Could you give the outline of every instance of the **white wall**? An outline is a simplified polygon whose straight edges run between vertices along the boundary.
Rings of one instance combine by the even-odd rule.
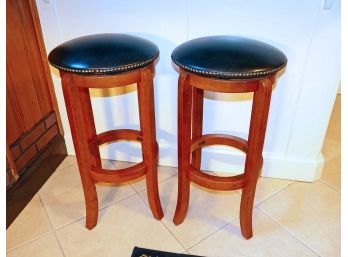
[[[279,79],[273,94],[264,151],[265,161],[263,171],[264,176],[312,181],[320,176],[323,160],[320,152],[340,79],[340,0],[323,0],[283,0],[279,1],[263,0],[179,0],[175,1],[153,0],[132,0],[128,1],[114,0],[89,1],[37,0],[38,7],[47,53],[62,42],[83,35],[108,32],[128,33],[141,36],[154,42],[159,46],[161,53],[160,60],[156,67],[155,88],[157,135],[160,148],[160,165],[177,166],[176,146],[177,142],[177,73],[172,66],[170,54],[177,45],[190,39],[208,35],[224,34],[246,36],[267,42],[283,50],[289,60],[287,70]],[[206,94],[204,114],[204,132],[220,132],[234,134],[247,138],[251,106],[250,95],[240,95]],[[98,132],[121,127],[138,128],[137,98],[133,87],[128,87],[123,95],[118,91],[111,92],[108,98],[97,97],[101,92],[92,92],[93,97],[92,102]],[[241,171],[244,157],[237,151],[222,147],[206,148],[203,155],[203,168],[213,170],[232,172]],[[141,161],[140,145],[133,143],[116,143],[102,148],[102,158],[135,161]],[[73,147],[62,94],[58,72],[52,67],[52,74],[57,95],[69,153],[73,155]]]

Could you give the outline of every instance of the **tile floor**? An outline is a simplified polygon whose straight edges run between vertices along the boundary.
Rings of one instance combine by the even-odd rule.
[[[116,186],[110,185],[97,186],[100,203],[100,208],[98,225],[91,232],[84,228],[84,201],[75,157],[67,157],[51,177],[7,230],[7,256],[12,257],[30,256],[75,257],[82,256],[125,257],[129,256],[134,246],[144,247],[176,252],[183,252],[207,256],[267,256],[324,256],[331,257],[340,256],[340,100],[338,95],[323,149],[325,164],[322,178],[314,183],[306,183],[267,178],[261,178],[257,189],[254,216],[254,237],[246,241],[240,234],[238,217],[240,192],[211,192],[195,186],[191,186],[191,205],[185,222],[178,227],[173,225],[172,218],[176,202],[177,169],[166,167],[159,167],[160,193],[165,216],[161,221],[153,220],[148,207],[144,180],[138,180],[134,182]],[[110,168],[115,167],[121,168],[128,164],[105,160],[103,165]]]

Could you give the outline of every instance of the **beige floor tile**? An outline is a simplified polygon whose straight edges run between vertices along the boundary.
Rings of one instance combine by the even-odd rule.
[[[278,192],[284,188],[288,186],[293,182],[289,180],[277,179],[272,178],[260,177],[258,181],[255,196],[254,204],[256,205],[263,201],[274,194]],[[238,191],[241,195],[242,190],[238,190]]]
[[[112,161],[106,159],[102,159],[102,167],[106,169],[114,170],[115,168],[115,167]]]
[[[132,162],[120,161],[110,160],[110,161],[114,166],[117,169],[121,169],[136,165],[137,164]]]
[[[321,178],[321,180],[327,183],[336,189],[340,191],[341,189],[341,155],[339,155],[329,161],[325,162]]]
[[[49,179],[41,189],[39,193],[48,213],[50,219],[55,229],[85,216],[85,209],[84,196],[80,177],[77,165],[74,165],[58,171]],[[97,191],[99,203],[99,207],[102,208],[110,204],[123,199],[135,193],[132,187],[127,183],[119,184],[115,185],[103,183],[97,183]],[[113,165],[108,161],[103,160],[103,167],[109,169],[114,169]]]
[[[190,206],[186,218],[183,223],[178,226],[175,226],[172,221],[176,205],[177,197],[177,176],[174,176],[159,184],[160,195],[164,214],[163,222],[180,242],[187,248],[188,248],[201,240],[227,223],[238,217],[239,209],[240,195],[235,192],[222,192],[207,190],[191,184]],[[147,201],[146,190],[141,192],[141,196]]]
[[[75,156],[67,156],[63,161],[58,167],[52,175],[53,176],[60,174],[61,171],[74,166],[77,168],[77,172],[78,170],[78,165],[77,160]],[[115,169],[114,165],[113,165],[112,161],[106,159],[102,159],[102,167],[106,169]]]
[[[49,235],[29,243],[23,246],[11,251],[7,252],[7,257],[28,257],[32,256],[39,257],[46,257],[50,256],[55,257],[64,257],[64,256],[58,244],[56,237],[52,234]]]
[[[298,182],[293,184],[287,189],[279,193],[267,200],[259,207],[298,238],[307,244],[320,255],[330,257],[340,256],[340,193],[319,181],[315,183],[302,183]]]
[[[52,231],[51,227],[48,220],[43,206],[37,194],[28,204],[6,231],[7,239],[7,249],[10,250],[10,249],[21,245],[27,242],[37,238],[46,234]]]
[[[93,230],[87,230],[84,226],[84,221],[79,221],[60,229],[57,233],[65,253],[67,257],[90,256],[101,256],[105,257],[126,256],[130,256],[134,246],[176,252],[181,252],[184,250],[180,245],[160,221],[154,220],[148,207],[141,199],[136,195],[103,209],[100,213],[98,224]]]
[[[293,181],[280,179],[261,177],[258,182],[255,195],[255,202],[256,206],[258,204],[272,195],[276,193],[293,183]]]
[[[258,181],[255,196],[255,206],[269,197],[283,189],[293,183],[295,183],[292,181],[283,179],[279,179],[264,177],[260,177]],[[213,172],[209,174],[212,174],[218,176],[231,176],[231,173],[215,172]],[[234,191],[241,195],[242,193],[242,189]]]
[[[238,257],[253,257],[251,256],[260,257],[292,257],[299,256],[303,257],[308,256],[318,256],[309,249],[293,237],[284,229],[258,210],[254,210],[254,237],[248,240],[244,239],[240,233],[239,221],[237,220],[218,231],[189,250],[190,253],[200,255],[215,257],[225,257],[229,256]]]
[[[161,182],[177,174],[177,168],[171,167],[162,166],[158,166],[158,181]],[[142,178],[135,180],[134,180],[131,182],[130,183],[137,192],[139,192],[145,189],[146,189],[146,182],[145,177],[142,177]]]

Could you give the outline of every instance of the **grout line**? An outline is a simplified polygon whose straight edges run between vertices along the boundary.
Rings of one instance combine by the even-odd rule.
[[[179,239],[177,239],[170,229],[166,226],[162,220],[160,220],[159,220],[165,228],[172,236],[181,246],[184,250],[184,252],[187,250],[185,246],[181,243]],[[141,195],[137,193],[138,197],[143,201],[148,208],[149,208],[149,204],[146,201]],[[163,219],[165,217],[161,218]]]
[[[18,249],[31,243],[35,241],[39,240],[48,236],[54,232],[53,227],[52,229],[50,221],[48,218],[48,222],[51,229],[51,231],[44,233],[41,235],[39,235],[29,240],[15,246],[11,248],[6,249],[6,252],[9,252]],[[38,196],[39,201],[43,208],[46,216],[47,218],[47,215],[43,204],[39,195],[39,192],[38,192],[32,197]]]
[[[258,206],[267,200],[279,193],[285,190],[293,184],[297,183],[297,181],[291,181],[291,182],[278,190],[274,192],[270,195],[258,203],[259,204],[254,205],[254,210],[257,209],[259,209]],[[197,243],[196,243],[192,246],[187,249],[188,250],[189,250],[201,243],[207,239],[214,234],[221,230],[227,226],[231,224],[233,225],[232,223],[239,219],[239,215],[238,217],[230,221],[226,224],[219,228],[215,231],[208,235],[202,239]]]
[[[268,196],[267,197],[256,204],[255,203],[254,208],[258,207],[259,206],[265,202],[266,201],[273,197],[277,194],[287,190],[291,186],[296,183],[298,183],[298,181],[291,181],[290,183],[279,189],[275,191]]]
[[[41,200],[40,196],[38,195],[40,202],[41,203],[44,210],[46,216],[48,220],[49,225],[51,229],[51,231],[43,234],[30,240],[15,247],[8,249],[7,248],[7,252],[12,251],[27,245],[33,242],[44,238],[47,237],[52,234],[55,235],[55,231],[46,211],[45,207],[42,201]]]
[[[181,242],[174,234],[169,228],[169,226],[168,228],[162,220],[160,221],[165,228],[172,236],[181,246],[184,250],[183,252],[187,251],[187,249]]]
[[[58,171],[65,169],[69,167],[76,166],[74,165],[78,166],[77,160],[76,163],[72,163],[67,165],[68,166],[58,167],[56,168],[55,172]],[[62,161],[66,160],[67,156],[66,158]]]
[[[286,227],[279,222],[269,214],[265,211],[260,208],[257,207],[258,210],[269,218],[274,222],[277,224],[294,238],[303,245],[316,255],[319,256],[321,256],[315,249],[311,247],[308,243],[297,236],[291,231]]]
[[[10,252],[16,250],[36,241],[44,238],[54,233],[52,232],[54,231],[50,231],[50,232],[45,233],[27,241],[11,248],[7,249],[6,248],[6,252]]]
[[[187,250],[188,251],[195,247],[210,237],[223,229],[227,226],[229,225],[233,225],[232,223],[239,219],[239,216],[229,221],[225,224],[222,226],[218,228],[214,231],[200,240],[196,243],[189,247]]]
[[[336,188],[332,185],[325,181],[321,179],[318,180],[318,181],[329,187],[335,191],[341,194],[341,191]]]
[[[170,175],[169,177],[162,179],[164,180],[159,181],[159,184],[168,180],[176,176],[178,176],[178,174],[172,174],[174,175]]]
[[[101,159],[101,162],[106,161],[110,163],[112,167],[116,170],[118,168],[114,165],[113,160],[107,159]]]
[[[70,164],[61,168],[57,168],[54,172],[63,170],[64,169],[77,165],[75,166],[78,166],[76,162],[75,164]]]
[[[209,237],[225,227],[226,226],[239,219],[239,216],[236,217],[231,219],[232,220],[226,221],[226,224],[224,224],[220,227],[216,228],[217,229],[211,232],[211,233],[207,235],[198,242],[191,246],[187,248],[181,243],[179,239],[175,237],[175,236],[171,231],[166,225],[163,221],[161,221],[163,224],[167,229],[186,251],[187,251],[200,243]],[[149,204],[139,195],[142,200],[144,201],[147,206],[149,206]],[[162,181],[164,181],[172,177],[177,176],[176,174],[164,180]],[[145,191],[147,189],[143,189],[140,193]],[[238,195],[239,195],[236,191],[235,193]]]
[[[85,216],[78,218],[73,221],[67,223],[63,225],[59,226],[56,228],[55,227],[55,231],[61,230],[62,229],[74,223],[76,223],[86,218]]]
[[[62,245],[60,241],[58,236],[57,235],[57,231],[55,230],[53,225],[50,219],[45,205],[40,196],[41,195],[38,195],[40,203],[42,204],[46,217],[52,230],[59,247],[63,256],[66,257],[66,255]]]
[[[325,157],[323,154],[324,164],[325,166],[325,163],[329,162],[338,157],[341,156],[341,151],[337,152],[336,154],[332,155],[329,156],[331,157]],[[327,140],[327,138],[324,139]],[[325,144],[324,142],[323,145]]]
[[[76,222],[78,222],[86,218],[86,214],[81,217],[75,219],[65,224],[58,226],[55,229],[49,217],[44,200],[43,202],[39,193],[40,191],[37,193],[40,198],[40,202],[41,202],[44,208],[49,221],[52,226],[52,229],[55,231],[59,230]],[[112,205],[117,204],[120,202],[133,196],[137,193],[136,192],[132,187],[133,191],[130,195],[129,195],[123,198],[109,203],[102,207],[98,208],[98,212]],[[68,167],[74,166],[78,164],[74,164],[70,165],[59,170],[62,170]],[[113,163],[109,160],[103,159],[111,163],[112,166],[114,167]],[[130,186],[129,184],[126,186]],[[103,187],[101,184],[100,186]],[[98,186],[100,185],[96,185]]]
[[[99,208],[98,211],[98,212],[107,208],[113,205],[118,204],[122,201],[132,197],[137,194],[137,192],[133,192],[133,193],[123,198],[107,204],[104,206]],[[128,186],[130,186],[129,184]]]
[[[110,203],[105,206],[99,208],[98,211],[98,215],[100,211],[105,209],[113,205],[119,204],[120,202],[136,195],[136,193],[133,193],[133,194],[126,196],[126,197],[111,203]],[[58,230],[60,230],[72,224],[80,221],[86,218],[85,214],[84,216],[77,218],[74,220],[62,225],[55,228],[56,232]]]

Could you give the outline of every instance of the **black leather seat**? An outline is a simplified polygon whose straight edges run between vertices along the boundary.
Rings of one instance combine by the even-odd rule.
[[[60,70],[75,73],[81,73],[86,75],[103,74],[116,74],[125,72],[144,67],[152,63],[159,56],[159,49],[155,44],[145,39],[131,35],[121,34],[95,34],[81,37],[68,41],[58,46],[52,50],[48,57],[49,60],[52,65]]]
[[[275,73],[286,66],[287,60],[286,56],[278,49],[265,43],[255,40],[241,37],[227,36],[209,36],[188,41],[180,45],[173,51],[172,56],[173,62],[186,71],[204,76],[225,79],[256,79],[268,76]]]

